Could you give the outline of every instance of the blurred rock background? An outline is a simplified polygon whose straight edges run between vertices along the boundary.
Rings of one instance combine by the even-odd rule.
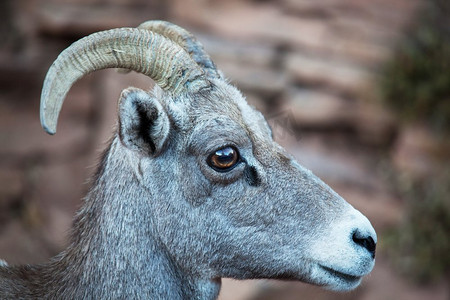
[[[242,90],[250,102],[265,114],[273,128],[276,140],[284,146],[303,164],[322,178],[371,220],[379,235],[377,263],[373,272],[356,291],[343,294],[329,292],[301,283],[262,280],[246,281],[223,280],[222,299],[449,299],[450,259],[450,138],[450,9],[445,0],[323,0],[227,0],[1,0],[0,5],[0,256],[11,264],[44,262],[65,247],[72,218],[89,186],[88,178],[95,170],[100,151],[104,148],[116,121],[116,103],[121,90],[131,85],[147,89],[153,84],[144,76],[133,73],[122,75],[112,70],[99,71],[84,78],[74,85],[63,108],[57,134],[51,138],[41,130],[38,117],[40,90],[47,69],[60,52],[74,41],[95,31],[118,27],[134,27],[149,19],[166,19],[186,28],[197,36],[218,66],[232,82]]]

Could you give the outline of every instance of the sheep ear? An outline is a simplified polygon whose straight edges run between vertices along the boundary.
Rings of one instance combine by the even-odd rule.
[[[158,100],[144,91],[136,88],[128,88],[123,91],[120,97],[119,108],[119,136],[123,144],[130,149],[140,152],[145,155],[156,155],[161,152],[167,139],[170,128],[170,123],[167,114]]]

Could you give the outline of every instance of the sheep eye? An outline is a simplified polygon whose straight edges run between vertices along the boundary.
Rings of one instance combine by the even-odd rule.
[[[230,171],[239,161],[239,154],[236,148],[229,146],[222,148],[215,151],[209,156],[207,162],[210,167],[217,171],[222,172]]]

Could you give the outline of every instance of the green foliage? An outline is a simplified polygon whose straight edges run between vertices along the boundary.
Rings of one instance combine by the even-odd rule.
[[[450,134],[450,0],[431,0],[426,2],[427,6],[420,13],[420,19],[392,59],[383,69],[380,84],[383,99],[394,108],[400,118],[404,120],[417,121],[425,121],[444,138]],[[448,153],[440,157],[444,171],[434,170],[437,175],[424,178],[422,182],[413,182],[405,187],[398,183],[397,187],[406,200],[406,216],[402,225],[384,236],[384,247],[398,270],[421,282],[428,282],[444,277],[450,277],[450,173],[448,169]]]
[[[408,200],[408,210],[406,216],[405,222],[398,228],[386,235],[384,246],[392,260],[397,270],[420,282],[430,282],[443,277],[450,277],[450,173],[434,177],[429,183],[417,184],[408,190],[405,195]]]
[[[433,128],[445,133],[450,132],[450,25],[450,9],[445,0],[429,1],[427,9],[421,14],[422,19],[419,23],[410,33],[393,58],[385,67],[382,73],[380,85],[383,99],[397,111],[400,117],[407,120],[426,120]]]

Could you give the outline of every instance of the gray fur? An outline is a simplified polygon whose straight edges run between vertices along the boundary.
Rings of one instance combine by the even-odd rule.
[[[220,78],[211,78],[211,88],[194,94],[184,94],[176,98],[156,87],[151,93],[129,88],[121,94],[118,128],[104,156],[94,183],[74,221],[70,247],[47,263],[36,266],[6,266],[0,263],[0,298],[15,299],[216,299],[220,288],[220,277],[230,277],[239,279],[264,278],[299,280],[338,290],[354,289],[375,264],[370,252],[351,240],[354,230],[376,241],[376,235],[369,221],[308,170],[299,165],[283,148],[273,141],[270,130],[261,114],[248,105],[238,90]],[[229,144],[238,149],[243,159],[231,172],[219,173],[207,165],[206,159],[211,152]],[[248,177],[257,177],[257,183]]]

